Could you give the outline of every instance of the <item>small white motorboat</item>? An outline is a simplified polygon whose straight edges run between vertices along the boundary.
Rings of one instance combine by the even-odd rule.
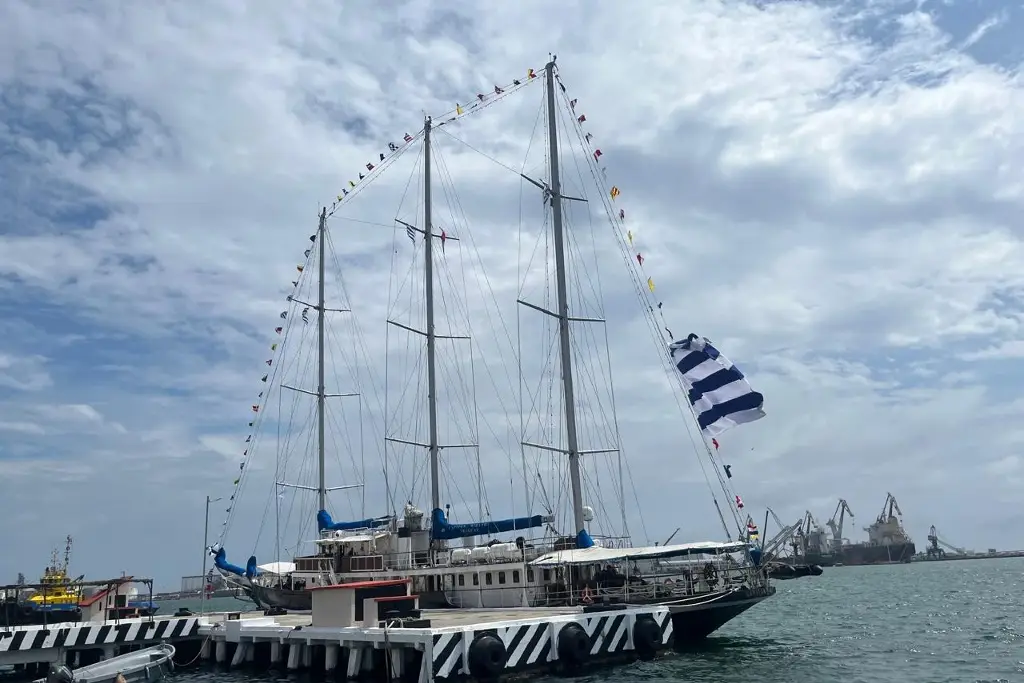
[[[72,670],[65,666],[52,667],[46,678],[37,680],[33,683],[156,683],[173,670],[174,645],[162,643],[155,646],[118,656],[111,659]]]

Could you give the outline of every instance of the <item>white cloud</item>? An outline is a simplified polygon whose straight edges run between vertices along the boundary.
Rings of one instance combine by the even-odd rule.
[[[440,112],[542,64],[549,48],[601,149],[673,331],[711,336],[766,395],[768,418],[720,439],[748,507],[772,506],[787,520],[809,508],[826,517],[840,495],[867,521],[890,490],[899,498],[918,542],[932,522],[961,545],[1024,545],[1020,529],[972,502],[1012,500],[1020,439],[1015,434],[1024,260],[1018,229],[1024,201],[1022,86],[1019,64],[981,64],[963,50],[987,44],[996,23],[965,26],[956,40],[938,26],[943,8],[909,9],[903,4],[651,2],[630,11],[581,0],[550,9],[536,1],[465,12],[425,0],[396,1],[385,9],[300,4],[146,3],[72,13],[59,2],[0,5],[0,140],[18,154],[0,165],[0,299],[10,325],[0,365],[0,397],[0,496],[14,504],[55,471],[70,479],[52,515],[76,511],[68,529],[43,521],[24,542],[26,557],[0,557],[0,575],[32,563],[67,532],[78,533],[83,571],[99,574],[122,568],[111,540],[89,536],[89,523],[112,513],[94,496],[95,486],[119,486],[146,501],[148,513],[126,530],[143,545],[132,550],[168,573],[192,573],[203,498],[231,488],[256,392],[274,325],[320,206],[389,141],[419,127],[421,111]],[[602,271],[623,436],[649,536],[663,538],[681,523],[688,537],[714,535],[703,478],[622,276],[606,258]],[[496,296],[511,300],[518,292],[518,190],[504,170],[437,134]],[[333,244],[345,257],[346,284],[380,369],[391,231],[335,219]],[[534,87],[449,131],[513,168],[522,164],[540,93]],[[411,169],[408,163],[372,184],[346,217],[389,224]],[[503,456],[488,456],[488,508],[497,516],[523,500]],[[253,501],[233,531],[244,548],[257,534],[265,493],[254,483],[243,495]],[[481,346],[503,344],[496,319],[473,320]],[[175,526],[150,549],[143,526],[172,518]],[[472,301],[490,294],[470,275]],[[351,449],[339,443],[331,455],[344,465]],[[274,452],[263,450],[263,474],[273,471]],[[952,510],[951,498],[974,510],[971,517]],[[463,477],[461,454],[445,465]],[[487,404],[488,424],[505,411]],[[492,383],[478,365],[477,385]]]
[[[47,359],[41,356],[35,355],[17,356],[0,353],[0,386],[23,391],[36,391],[52,386],[52,380],[45,367]]]

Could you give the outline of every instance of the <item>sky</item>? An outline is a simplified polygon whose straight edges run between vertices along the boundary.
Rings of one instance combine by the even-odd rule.
[[[418,0],[365,3],[315,2],[91,3],[9,0],[0,5],[0,310],[6,322],[0,357],[0,579],[34,578],[68,533],[75,537],[72,571],[98,578],[124,573],[153,576],[164,589],[201,570],[205,497],[229,497],[278,314],[321,207],[388,144],[421,127],[424,112],[440,114],[557,57],[562,80],[581,108],[644,249],[671,327],[712,338],[765,396],[766,418],[721,436],[719,458],[732,464],[735,489],[758,518],[769,505],[788,523],[809,510],[823,523],[845,497],[857,518],[844,535],[858,542],[890,491],[899,500],[908,532],[922,549],[931,524],[952,544],[969,548],[1024,548],[1022,399],[1016,393],[1024,378],[1024,245],[1020,242],[1024,199],[1024,82],[1021,71],[1024,5],[996,0],[823,2],[646,1],[625,12],[616,3],[533,1],[479,7]],[[712,500],[651,345],[635,342],[642,323],[634,301],[613,294],[607,310],[621,431],[644,532],[638,540],[720,538]],[[494,200],[489,189],[505,170],[451,149],[447,158],[482,257],[501,292],[517,289],[503,251],[514,205]],[[454,133],[503,164],[520,164],[541,89],[531,85],[518,103],[488,109]],[[392,233],[334,237],[352,300],[364,305],[367,336],[380,334],[380,283]],[[241,562],[261,521],[255,512],[231,522]],[[223,500],[210,509],[214,537],[224,519]],[[360,216],[395,214],[386,202]]]

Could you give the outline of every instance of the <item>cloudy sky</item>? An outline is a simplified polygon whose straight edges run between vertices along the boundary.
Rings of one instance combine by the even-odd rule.
[[[315,224],[317,209],[390,142],[421,126],[423,112],[438,114],[544,64],[556,52],[563,81],[582,108],[645,249],[670,325],[714,339],[766,396],[767,418],[722,437],[722,457],[733,465],[736,489],[759,515],[769,504],[788,522],[810,509],[824,522],[843,496],[858,516],[847,536],[858,541],[891,490],[920,549],[931,523],[950,541],[970,548],[1024,548],[1022,399],[1024,257],[1019,230],[1024,202],[1024,86],[1020,70],[1024,8],[1007,0],[820,2],[643,1],[625,12],[618,3],[562,2],[554,13],[533,0],[481,9],[430,1],[129,3],[8,0],[0,5],[0,310],[6,322],[0,357],[0,580],[38,573],[66,533],[76,536],[75,572],[150,574],[164,587],[200,569],[205,495],[229,497],[277,316]],[[721,536],[708,492],[651,345],[614,332],[641,324],[623,278],[607,309],[623,434],[648,540],[662,539],[681,525],[679,540]],[[519,195],[495,202],[487,181],[505,172],[451,148],[447,160],[485,263],[499,279],[511,276],[502,249]],[[506,107],[493,107],[455,133],[489,156],[519,167],[542,91],[534,86]],[[393,236],[355,231],[332,242],[349,266],[349,294],[367,307],[365,334],[380,334],[380,246]],[[247,555],[258,515],[234,520],[231,533]],[[393,218],[397,203],[381,202],[351,217]],[[210,524],[218,529],[225,513],[217,503]]]

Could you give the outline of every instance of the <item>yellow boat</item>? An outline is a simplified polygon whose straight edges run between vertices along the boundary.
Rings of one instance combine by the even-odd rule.
[[[77,605],[81,600],[81,588],[73,585],[67,575],[66,570],[56,567],[47,567],[39,582],[45,588],[40,588],[26,601],[36,606]]]
[[[54,550],[50,566],[46,567],[39,583],[43,587],[36,589],[35,593],[28,598],[27,602],[36,607],[78,606],[82,598],[82,589],[69,579],[67,572],[72,544],[72,536],[67,536],[63,563],[59,562],[58,551]]]

